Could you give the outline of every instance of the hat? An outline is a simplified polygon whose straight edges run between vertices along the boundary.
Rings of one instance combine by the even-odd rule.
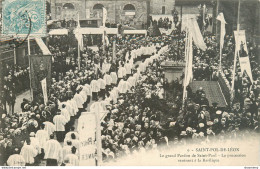
[[[199,127],[201,128],[204,127],[204,123],[199,123]]]
[[[216,114],[220,115],[222,112],[223,111],[220,110],[216,111]]]
[[[213,122],[212,121],[208,121],[207,124],[208,126],[212,126],[213,124]]]
[[[191,133],[192,129],[191,127],[187,127],[186,130],[186,131],[190,131]]]
[[[6,117],[6,114],[2,114],[2,119]]]
[[[181,131],[181,135],[180,133],[181,136],[186,136],[187,135],[186,131]]]
[[[32,131],[29,136],[32,137],[36,136],[35,135],[34,131],[33,133]]]
[[[200,137],[204,137],[204,133],[202,132],[200,132],[199,135]]]
[[[175,126],[176,122],[170,122],[169,125],[169,127],[171,127]]]

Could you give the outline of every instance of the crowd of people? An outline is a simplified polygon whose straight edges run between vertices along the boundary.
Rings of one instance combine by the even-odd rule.
[[[174,23],[173,23],[171,19],[170,21],[168,17],[163,18],[165,19],[161,18],[158,20],[153,20],[152,22],[153,26],[157,26],[159,28],[163,28],[169,30],[167,29],[172,29]]]
[[[93,90],[95,90],[95,86],[92,81],[95,79],[102,77],[101,73],[94,68],[99,66],[99,62],[94,64],[94,60],[89,59],[88,54],[84,54],[82,61],[86,60],[82,64],[83,68],[79,70],[76,65],[74,70],[71,69],[65,73],[60,75],[58,79],[53,78],[51,89],[50,88],[51,94],[47,105],[43,105],[43,100],[41,96],[37,100],[29,101],[24,99],[21,105],[22,112],[11,114],[2,114],[1,123],[2,134],[1,143],[1,159],[2,165],[6,164],[11,165],[18,165],[18,163],[13,162],[17,159],[24,159],[24,163],[27,165],[38,165],[43,156],[47,161],[47,165],[56,165],[59,160],[59,155],[57,154],[50,157],[47,155],[53,150],[43,146],[44,145],[39,146],[38,141],[43,140],[50,142],[50,146],[57,145],[57,141],[53,140],[54,136],[53,133],[55,130],[55,135],[58,141],[63,142],[64,138],[64,132],[69,130],[73,124],[73,116],[79,117],[75,113],[84,111],[86,105],[80,105],[82,100],[81,96],[79,94],[81,89],[80,85],[87,83],[92,86]],[[76,107],[73,112],[69,111],[70,115],[63,113],[66,105],[58,104],[69,100],[74,100],[72,104]],[[130,56],[122,58],[118,56],[115,60],[116,65],[122,65],[121,60],[129,62]],[[134,57],[139,57],[144,54],[140,53],[133,53]],[[123,73],[118,73],[118,77],[119,79],[123,78]],[[121,44],[125,45],[129,41],[124,39]],[[20,153],[19,158],[14,158],[19,151]],[[95,101],[97,98],[94,91],[93,98]],[[124,47],[122,47],[118,49],[119,54]],[[131,45],[136,45],[135,41],[132,41]],[[117,70],[120,72],[124,71],[120,69]],[[114,71],[118,69],[110,69]],[[65,119],[63,115],[67,115]],[[52,73],[55,75],[55,71]],[[42,134],[38,134],[39,131]],[[45,135],[47,131],[48,135]],[[127,76],[129,73],[128,69]]]
[[[183,144],[188,141],[208,142],[215,138],[224,140],[225,137],[239,138],[246,131],[259,131],[259,73],[255,46],[248,44],[254,82],[249,81],[240,75],[242,85],[237,82],[234,102],[223,109],[215,103],[211,106],[202,87],[195,94],[188,88],[188,97],[183,106],[182,101],[182,86],[176,84],[175,101],[174,106],[169,106],[165,97],[165,91],[169,86],[160,63],[168,60],[181,61],[185,60],[180,55],[184,53],[185,39],[173,39],[169,36],[150,37],[138,36],[109,37],[110,42],[104,50],[100,45],[97,52],[87,48],[81,52],[80,69],[77,60],[77,48],[72,45],[77,43],[66,37],[52,37],[49,41],[49,47],[54,56],[52,83],[47,104],[45,106],[42,95],[36,100],[31,101],[24,99],[21,105],[22,112],[1,113],[0,158],[1,165],[40,165],[45,158],[47,165],[79,165],[80,143],[80,137],[78,132],[74,130],[75,121],[91,105],[91,101],[105,100],[108,111],[101,124],[103,158],[105,162],[122,156],[152,149],[158,149],[177,144]],[[218,46],[214,37],[206,37],[205,42],[208,49],[204,52],[194,47],[194,80],[217,80]],[[223,69],[227,80],[230,81],[231,63],[234,50],[234,43],[228,35],[223,53]],[[116,41],[116,54],[113,53],[113,41]],[[7,83],[12,81],[12,76],[8,75]],[[178,49],[170,42],[177,41]],[[103,69],[108,65],[109,69]],[[23,72],[28,75],[28,71]],[[12,95],[12,91],[7,93]]]
[[[28,69],[24,68],[22,68],[19,66],[13,66],[15,67],[10,66],[7,64],[3,69],[2,67],[3,73],[2,71],[3,78],[1,82],[1,93],[0,97],[1,101],[0,108],[1,114],[6,113],[11,115],[14,114],[14,108],[16,97],[19,94],[29,89],[29,80],[28,82],[29,77],[29,73]]]

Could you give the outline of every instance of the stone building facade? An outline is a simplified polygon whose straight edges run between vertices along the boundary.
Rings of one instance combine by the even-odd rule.
[[[77,20],[79,14],[80,19],[90,19],[88,18],[97,19],[102,19],[102,7],[106,7],[108,15],[107,20],[112,23],[128,23],[132,25],[140,25],[147,22],[150,14],[171,14],[174,4],[175,0],[115,0],[58,0],[47,0],[47,2],[51,7],[51,15],[52,19],[56,20],[61,20],[65,19],[68,20],[72,19]]]
[[[172,13],[172,11],[175,5],[175,0],[151,0],[150,2],[151,10],[150,14],[157,15],[162,15],[166,14],[167,15],[171,15]]]

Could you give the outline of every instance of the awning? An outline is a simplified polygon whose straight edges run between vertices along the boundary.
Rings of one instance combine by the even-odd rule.
[[[49,35],[68,35],[68,29],[52,29],[49,31]]]
[[[103,34],[103,29],[101,28],[81,28],[79,29],[81,34]],[[118,29],[116,28],[106,28],[105,31],[106,29],[106,34],[118,34]]]
[[[50,25],[54,22],[59,21],[57,20],[48,20],[47,23],[47,25]]]
[[[124,34],[145,34],[146,35],[147,34],[147,30],[124,30]]]

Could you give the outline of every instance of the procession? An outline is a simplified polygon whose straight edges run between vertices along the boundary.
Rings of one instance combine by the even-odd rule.
[[[10,53],[15,63],[1,61],[0,148],[0,166],[104,166],[114,164],[122,165],[122,159],[127,159],[132,156],[144,155],[154,152],[164,152],[171,148],[186,147],[190,144],[207,145],[218,143],[224,144],[237,140],[241,141],[253,136],[259,137],[260,111],[259,107],[260,97],[259,41],[249,38],[248,29],[240,25],[240,13],[241,3],[248,3],[241,0],[237,0],[237,26],[230,28],[225,9],[215,11],[214,16],[206,14],[206,5],[202,6],[197,15],[193,14],[180,15],[175,8],[168,16],[165,5],[160,15],[151,14],[146,21],[141,23],[138,29],[133,17],[134,9],[136,16],[139,8],[132,8],[136,3],[126,5],[123,9],[125,20],[117,23],[110,18],[111,8],[102,5],[92,7],[97,11],[92,15],[102,17],[95,22],[89,18],[82,20],[80,12],[72,13],[73,8],[65,3],[64,13],[70,11],[67,15],[72,14],[69,19],[53,19],[58,13],[57,9],[46,14],[46,0],[24,1],[26,7],[39,5],[36,9],[44,13],[43,21],[46,25],[41,28],[34,24],[41,22],[40,17],[36,22],[33,13],[26,15],[19,28],[19,23],[15,28],[15,17],[20,17],[18,13],[27,12],[22,3],[15,1],[18,5],[23,6],[20,11],[12,11],[13,3],[9,0],[5,0],[2,9],[2,34],[9,35],[16,40],[1,40],[1,51],[14,50]],[[100,27],[83,26],[90,23],[97,23]],[[11,15],[7,17],[10,11],[14,13],[11,20]],[[44,9],[39,7],[43,3]],[[25,54],[22,58],[19,53]],[[167,159],[174,156],[168,155]]]

